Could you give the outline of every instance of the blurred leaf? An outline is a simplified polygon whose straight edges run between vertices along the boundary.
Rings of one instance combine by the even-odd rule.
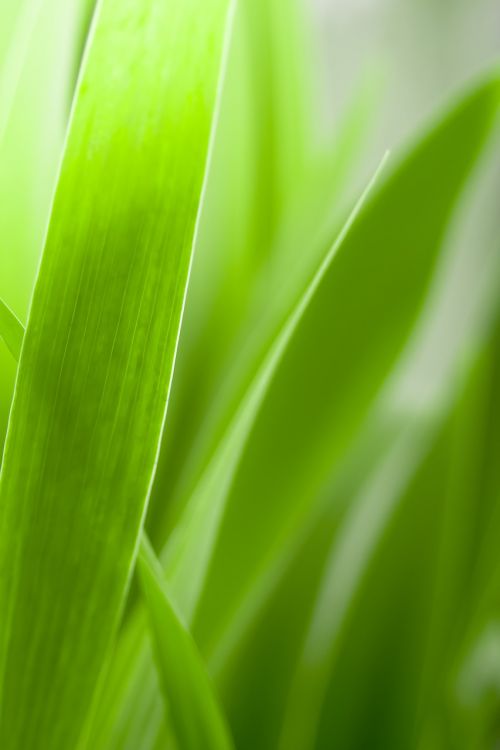
[[[385,681],[385,661],[372,671],[371,652],[379,652],[386,646],[376,640],[385,629],[405,630],[405,620],[394,623],[395,607],[364,606],[365,578],[370,577],[369,591],[381,585],[383,592],[374,592],[373,599],[383,599],[395,576],[404,577],[408,600],[416,588],[412,619],[420,625],[406,636],[416,639],[408,648],[415,659],[401,658],[391,673],[383,706],[378,706],[368,724],[372,744],[378,736],[382,747],[410,747],[417,720],[431,708],[441,717],[447,715],[442,704],[443,683],[448,675],[442,659],[451,646],[450,628],[457,625],[456,607],[445,617],[450,596],[465,604],[461,582],[465,580],[452,556],[440,551],[439,556],[451,564],[458,582],[443,594],[445,584],[440,580],[440,595],[427,585],[433,607],[419,588],[419,579],[405,570],[406,550],[390,556],[382,575],[372,579],[370,572],[396,516],[400,543],[418,559],[414,564],[426,571],[425,582],[436,574],[420,557],[430,544],[413,545],[416,534],[415,512],[406,510],[420,500],[407,501],[407,491],[398,492],[398,485],[415,482],[413,472],[421,472],[422,458],[461,387],[462,375],[490,332],[498,307],[498,250],[496,240],[493,254],[472,242],[464,230],[464,213],[471,214],[468,198],[453,229],[418,325],[345,464],[338,468],[316,502],[318,508],[292,545],[285,549],[252,620],[235,632],[222,670],[216,670],[217,680],[238,747],[276,748],[285,715],[287,724],[281,747],[299,746],[319,718],[325,684],[331,679],[340,693],[326,711],[336,715],[325,733],[325,744],[343,747],[341,726],[361,731],[359,716],[372,710],[361,706],[365,694],[369,703]],[[433,460],[426,470],[425,508],[429,509],[429,537],[440,533],[444,506],[459,516],[447,487],[451,467],[446,446],[445,461]],[[338,672],[338,654],[345,642],[351,651],[364,653],[356,662],[356,676],[350,661],[346,674]],[[463,552],[470,548],[475,526],[469,513],[454,545]],[[363,603],[360,619],[366,631],[356,640],[349,626],[354,613]],[[462,457],[456,483],[457,487],[468,474],[468,459]],[[429,614],[432,608],[432,628],[444,637],[431,647]],[[481,454],[481,443],[471,431],[474,453]],[[370,622],[388,621],[371,635]],[[473,216],[474,238],[481,216]],[[474,378],[469,390],[477,391],[478,378]],[[473,195],[482,198],[475,183]],[[477,493],[471,503],[477,508]],[[393,713],[395,703],[402,709]]]
[[[17,6],[13,3],[6,3],[0,12],[0,17],[2,21],[2,32],[0,32],[0,48],[2,64],[0,71],[0,143],[2,142],[12,108],[27,53],[43,0],[21,0]]]
[[[422,305],[454,204],[491,130],[499,104],[499,81],[495,76],[473,90],[425,136],[371,200],[346,237],[305,312],[267,390],[231,484],[215,487],[212,502],[224,506],[218,537],[194,619],[194,631],[204,653],[212,655],[215,642],[246,607],[284,544],[300,527],[327,476],[346,453],[409,334]],[[186,577],[172,580],[176,595],[183,596]],[[194,538],[186,550],[186,561],[193,560]]]
[[[183,624],[170,601],[163,571],[147,539],[143,537],[138,562],[142,590],[145,598],[155,642],[158,666],[171,720],[181,750],[220,750],[232,748],[232,744],[228,730],[200,656],[190,634]]]
[[[89,0],[79,0],[69,3],[63,0],[7,0],[0,7],[0,155],[0,235],[4,249],[0,254],[0,294],[20,319],[24,322],[42,246],[66,129],[70,88],[69,62],[73,55],[74,41],[83,6]],[[0,342],[0,443],[3,443],[16,371],[10,354]]]
[[[218,675],[265,601],[272,581],[281,574],[283,552],[300,531],[326,481],[348,453],[381,388],[404,345],[421,308],[450,217],[461,188],[490,132],[498,104],[499,81],[494,77],[470,92],[420,141],[367,206],[346,237],[310,301],[265,390],[257,416],[248,422],[241,460],[230,460],[231,443],[224,441],[193,496],[192,502],[166,554],[166,567],[174,598],[187,618],[197,600],[196,581],[205,578],[194,621],[194,634],[211,667]],[[220,528],[208,575],[205,570],[207,539]],[[199,521],[209,497],[215,526],[211,528]],[[146,691],[143,672],[142,682],[127,695],[126,701]],[[243,406],[239,418],[246,418]]]
[[[7,748],[48,747],[54,750],[76,746],[120,614],[152,479],[166,407],[211,134],[229,1],[190,0],[177,7],[152,0],[106,0],[101,6],[90,53],[80,87],[23,348],[0,482],[0,707],[0,745]]]
[[[186,618],[190,621],[204,583],[203,579],[213,552],[227,495],[253,426],[273,378],[301,322],[331,266],[346,237],[352,229],[361,210],[378,177],[377,172],[349,218],[338,238],[323,260],[312,280],[285,322],[259,370],[210,466],[202,479],[188,508],[185,520],[174,539],[167,564],[173,590]]]

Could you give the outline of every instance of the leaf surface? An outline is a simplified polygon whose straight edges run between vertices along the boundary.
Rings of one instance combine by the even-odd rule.
[[[230,3],[226,0],[188,0],[179,5],[151,0],[103,0],[76,102],[22,354],[0,481],[0,745],[11,750],[30,747],[66,750],[77,743],[119,616],[133,563],[154,469],[165,414],[210,143]]]

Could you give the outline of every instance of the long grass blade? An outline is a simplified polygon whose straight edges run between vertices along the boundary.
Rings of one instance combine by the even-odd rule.
[[[155,0],[103,0],[76,101],[43,259],[27,327],[0,481],[0,746],[13,750],[38,747],[62,750],[76,746],[119,616],[134,560],[163,426],[210,143],[229,6],[227,0],[189,0],[178,5]]]

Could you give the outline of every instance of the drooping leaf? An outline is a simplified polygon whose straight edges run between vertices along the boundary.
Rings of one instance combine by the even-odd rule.
[[[146,537],[143,537],[138,562],[142,590],[146,603],[154,639],[158,668],[169,711],[170,722],[174,729],[180,750],[229,750],[232,746],[229,732],[200,655],[190,633],[183,624],[171,601],[163,571]]]
[[[101,5],[73,116],[46,245],[26,332],[0,480],[0,746],[11,749],[35,747],[65,749],[76,746],[119,616],[133,563],[154,469],[170,384],[217,97],[218,81],[230,3],[225,0],[189,0],[178,5],[151,0],[105,0]]]

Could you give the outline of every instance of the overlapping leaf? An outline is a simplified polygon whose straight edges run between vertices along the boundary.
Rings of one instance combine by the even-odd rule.
[[[206,653],[239,611],[286,538],[298,528],[325,478],[346,451],[414,323],[430,281],[453,206],[494,122],[499,102],[499,82],[495,76],[466,96],[419,144],[374,197],[352,229],[313,298],[265,396],[235,476],[223,502],[225,509],[215,550],[195,616],[194,628]]]
[[[281,553],[300,528],[326,478],[345,455],[403,345],[418,314],[429,283],[453,206],[490,131],[498,105],[498,80],[494,78],[476,88],[439,122],[393,173],[353,227],[318,286],[270,382],[246,440],[233,477],[213,470],[219,460],[224,467],[223,453],[217,457],[193,497],[193,508],[205,505],[212,520],[214,507],[220,509],[211,532],[218,534],[212,561],[205,578],[205,556],[197,553],[203,546],[209,523],[196,522],[188,533],[181,533],[180,555],[172,550],[171,580],[176,600],[190,612],[195,605],[194,632],[213,667],[219,669],[252,620],[281,564]],[[188,597],[190,578],[204,575],[202,596]],[[127,697],[144,693],[144,672],[141,685]]]
[[[69,3],[64,0],[8,0],[1,5],[0,15],[0,235],[2,242],[0,257],[0,294],[20,319],[25,320],[47,224],[47,219],[62,151],[72,91],[71,71],[74,66],[73,45],[83,8],[90,0],[79,0]],[[3,444],[8,413],[14,385],[15,371],[10,353],[0,343],[0,440]]]
[[[0,482],[0,745],[9,749],[39,747],[55,750],[76,746],[120,612],[134,557],[154,468],[167,401],[212,128],[229,3],[224,0],[190,0],[178,6],[150,0],[105,0],[101,7],[74,112],[44,254],[25,337]]]

